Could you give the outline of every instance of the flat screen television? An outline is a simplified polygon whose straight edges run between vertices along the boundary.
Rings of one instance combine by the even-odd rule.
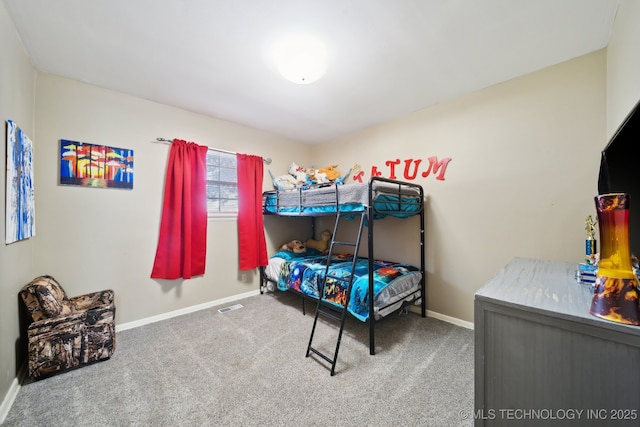
[[[598,194],[617,193],[629,193],[629,241],[631,254],[640,258],[640,156],[636,153],[640,152],[640,100],[627,116],[602,152],[598,183]]]

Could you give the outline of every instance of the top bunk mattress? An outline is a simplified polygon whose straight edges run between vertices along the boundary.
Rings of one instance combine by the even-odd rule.
[[[342,212],[360,212],[366,210],[369,205],[369,187],[371,187],[372,206],[377,217],[389,215],[399,217],[408,217],[421,212],[423,205],[423,194],[421,185],[409,184],[398,181],[374,179],[369,184],[365,183],[348,184],[288,191],[271,191],[263,193],[263,212],[268,214],[289,215],[309,215]]]

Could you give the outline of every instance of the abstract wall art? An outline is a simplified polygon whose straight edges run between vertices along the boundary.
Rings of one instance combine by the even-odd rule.
[[[33,146],[31,141],[25,133],[12,121],[8,119],[7,123],[6,166],[6,219],[5,240],[7,244],[35,236],[35,204],[33,158]]]
[[[134,174],[134,154],[133,150],[61,139],[60,144],[60,184],[90,187],[132,189]]]

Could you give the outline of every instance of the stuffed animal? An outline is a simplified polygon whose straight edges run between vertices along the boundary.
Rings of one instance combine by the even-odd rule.
[[[294,162],[290,164],[288,170],[289,174],[294,177],[298,185],[306,184],[309,181],[307,172],[305,168],[300,166]]]
[[[350,168],[345,175],[342,176],[337,178],[334,182],[338,185],[340,185],[344,184],[345,180],[348,179],[352,171],[352,168]]]
[[[290,251],[296,253],[305,253],[307,250],[306,244],[299,240],[293,240],[291,241],[286,243],[281,246],[279,250],[283,250]]]
[[[331,165],[317,171],[316,175],[319,173],[324,173],[329,181],[333,181],[338,178],[340,177],[340,173],[335,169],[339,165],[335,164],[337,165]]]
[[[310,183],[316,183],[316,175],[315,177],[316,170],[312,167],[306,169],[307,178]]]
[[[316,184],[326,184],[330,182],[325,173],[319,172],[319,170],[314,173],[314,175]]]
[[[299,188],[306,189],[313,185],[319,185],[336,183],[337,184],[342,184],[348,175],[341,177],[339,172],[335,169],[338,165],[331,165],[321,169],[305,168],[293,162],[288,166],[288,173],[275,177],[271,171],[269,170],[274,186],[277,190],[284,191],[289,191]]]
[[[295,189],[297,185],[297,180],[290,175],[286,174],[275,177],[269,170],[275,189],[282,191],[287,191]]]
[[[324,230],[321,234],[321,240],[316,240],[310,239],[306,241],[306,246],[310,248],[316,249],[321,252],[324,253],[328,252],[329,248],[330,241],[333,234],[328,230]]]

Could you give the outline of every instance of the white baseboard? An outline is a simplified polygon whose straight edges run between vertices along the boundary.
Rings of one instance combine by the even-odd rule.
[[[453,317],[429,310],[427,310],[427,316],[453,324],[459,326],[469,329],[474,330],[474,323],[466,321]]]
[[[9,389],[6,394],[4,399],[0,405],[0,425],[3,424],[9,412],[12,405],[16,398],[21,387],[22,380],[26,373],[26,363],[23,363],[21,367],[18,372],[18,375],[14,379]]]
[[[259,295],[259,290],[254,290],[248,292],[216,300],[210,301],[206,303],[196,305],[150,317],[131,322],[116,325],[116,332],[118,332],[156,322],[205,309],[220,305],[225,304],[256,295]]]
[[[435,319],[441,320],[458,326],[473,330],[474,326],[473,322],[466,321],[453,317],[436,312],[430,310],[426,310],[427,317],[431,317]],[[417,314],[421,313],[419,305],[413,305],[409,307],[411,311]]]
[[[181,309],[127,323],[116,325],[116,332],[121,331],[141,326],[159,321],[194,312],[216,306],[225,304],[249,297],[259,295],[259,290],[254,290],[245,293],[236,295]],[[469,322],[433,311],[427,310],[427,316],[469,329],[473,330],[474,326],[473,322]],[[413,305],[410,309],[419,314],[419,308]]]

